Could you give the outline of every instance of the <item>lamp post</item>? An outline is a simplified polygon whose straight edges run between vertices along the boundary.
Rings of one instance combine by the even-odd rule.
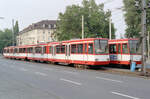
[[[4,17],[0,17],[0,19],[4,19]]]

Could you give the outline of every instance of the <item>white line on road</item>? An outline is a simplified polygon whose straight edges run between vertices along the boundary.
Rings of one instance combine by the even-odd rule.
[[[134,97],[127,95],[116,92],[110,92],[113,94],[121,96],[126,97],[133,99],[139,99],[141,98]]]
[[[54,69],[48,68],[44,68],[44,70],[50,70],[50,71]]]
[[[71,74],[76,75],[78,75],[80,73],[68,71],[62,71],[62,72]]]
[[[47,76],[47,74],[39,72],[35,72],[35,74],[43,76]]]
[[[72,84],[81,85],[83,84],[77,82],[65,79],[61,78],[60,80],[72,83]]]
[[[107,78],[100,77],[96,77],[97,79],[101,79],[111,81],[115,82],[122,83],[123,81],[116,80]]]
[[[20,68],[21,71],[28,71],[28,70],[24,68]]]

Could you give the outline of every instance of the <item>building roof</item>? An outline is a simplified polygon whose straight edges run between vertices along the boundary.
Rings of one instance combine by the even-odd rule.
[[[25,28],[21,31],[18,33],[22,33],[30,31],[36,29],[56,29],[56,24],[57,20],[43,20],[41,21],[36,23],[32,23],[32,25],[30,25],[26,28]]]

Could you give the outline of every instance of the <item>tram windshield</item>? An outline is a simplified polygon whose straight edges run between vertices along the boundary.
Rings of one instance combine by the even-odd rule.
[[[94,43],[95,50],[95,54],[107,54],[108,52],[108,40],[95,40]]]
[[[141,45],[138,40],[129,40],[129,41],[130,54],[140,54],[141,52]]]

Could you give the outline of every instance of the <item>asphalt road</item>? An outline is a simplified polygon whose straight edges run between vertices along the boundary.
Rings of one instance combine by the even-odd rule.
[[[112,74],[102,73],[98,71],[88,70],[77,70],[77,69],[64,66],[48,64],[30,62],[15,60],[5,59],[1,57],[0,58],[0,99],[150,99],[150,80],[146,79],[133,77],[123,76]]]

